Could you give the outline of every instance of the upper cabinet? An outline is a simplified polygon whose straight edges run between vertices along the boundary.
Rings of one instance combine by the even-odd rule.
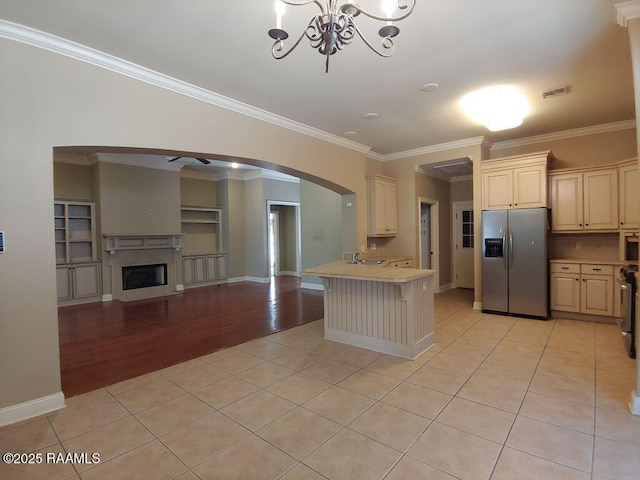
[[[547,175],[548,163],[552,157],[551,152],[542,152],[534,154],[491,160],[482,162],[482,210],[522,209],[527,208],[541,208],[547,206]]]
[[[619,220],[620,228],[625,229],[635,229],[640,228],[640,173],[637,162],[633,161],[632,163],[621,165],[619,169]]]
[[[368,236],[373,237],[395,236],[397,233],[397,188],[395,179],[378,175],[367,175],[368,207]]]
[[[605,230],[618,230],[618,168],[605,168],[550,174],[552,219],[552,231]]]

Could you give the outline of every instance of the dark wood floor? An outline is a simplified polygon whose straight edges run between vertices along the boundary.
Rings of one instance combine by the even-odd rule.
[[[190,289],[179,295],[127,303],[118,301],[61,307],[58,313],[59,325],[62,389],[67,398],[153,371],[281,330],[323,318],[323,292],[299,288],[299,279],[295,277],[278,277],[270,284],[246,282]]]

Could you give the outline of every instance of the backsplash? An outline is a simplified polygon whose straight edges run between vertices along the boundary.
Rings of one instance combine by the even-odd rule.
[[[615,261],[619,260],[619,235],[617,234],[570,234],[562,235],[554,234],[549,236],[549,258],[554,259],[586,259]]]

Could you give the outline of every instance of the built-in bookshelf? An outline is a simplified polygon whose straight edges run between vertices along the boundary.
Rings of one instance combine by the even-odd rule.
[[[183,255],[189,255],[219,253],[222,252],[221,228],[222,212],[221,208],[217,207],[203,206],[183,205],[181,208],[181,215],[182,233],[185,234],[182,240],[182,249]]]
[[[55,201],[54,206],[54,218],[56,263],[78,263],[96,261],[96,245],[95,232],[94,203],[87,202]]]

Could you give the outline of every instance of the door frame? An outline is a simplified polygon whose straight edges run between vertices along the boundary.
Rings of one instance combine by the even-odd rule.
[[[451,284],[452,288],[457,288],[457,276],[456,274],[458,270],[458,250],[455,246],[458,238],[458,223],[456,220],[456,212],[459,207],[464,207],[468,206],[470,210],[474,211],[474,205],[472,199],[467,201],[460,201],[452,202],[452,207],[451,211],[452,215],[452,249],[453,253],[452,258],[452,280]],[[474,278],[474,289],[475,287],[475,276]],[[475,228],[475,222],[474,224],[474,230]]]
[[[439,264],[440,253],[439,242],[439,201],[424,197],[418,197],[418,203],[416,225],[417,242],[418,248],[418,261],[415,268],[421,268],[423,254],[420,239],[421,218],[422,212],[422,204],[430,205],[431,249],[432,253],[431,264],[434,273],[434,283],[436,293],[441,291],[440,285]]]
[[[271,218],[273,214],[273,243],[279,245],[280,241],[279,236],[279,224],[280,220],[278,211],[272,212],[270,207],[269,212],[268,237],[268,246],[269,276],[279,276],[280,272],[280,257],[278,249],[272,252],[270,248],[272,244],[271,223]],[[273,265],[271,261],[272,255],[274,259]]]
[[[295,207],[295,219],[296,226],[295,230],[296,242],[296,268],[295,275],[299,277],[301,268],[301,225],[300,202],[267,200],[267,210],[266,214],[267,220],[267,230],[266,234],[267,238],[266,240],[267,246],[267,263],[269,263],[271,254],[271,248],[269,240],[269,218],[272,206],[291,206]],[[271,266],[267,265],[269,274]]]

